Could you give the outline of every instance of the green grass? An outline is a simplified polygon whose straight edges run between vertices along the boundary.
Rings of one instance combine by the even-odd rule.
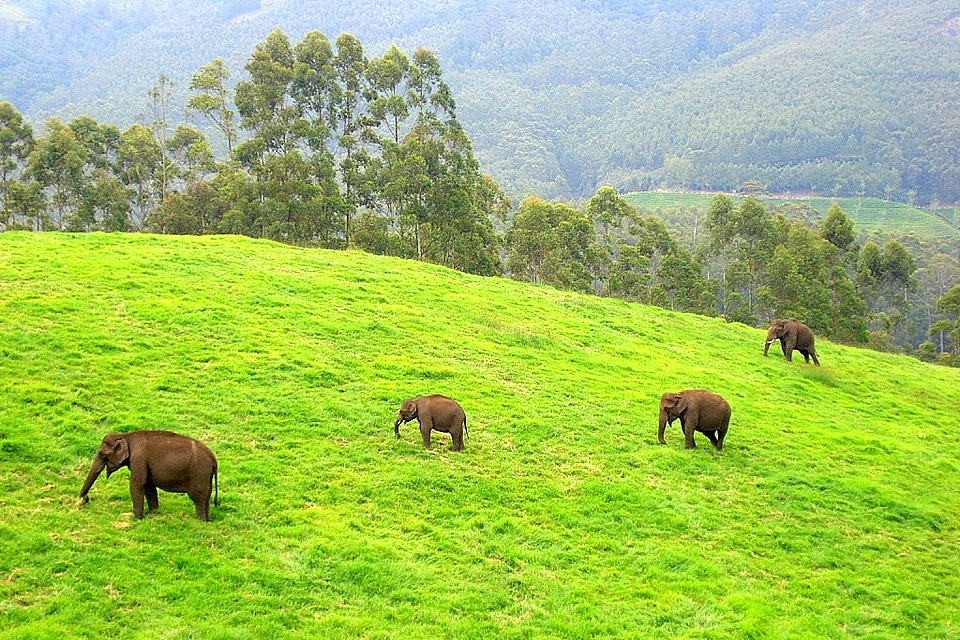
[[[876,231],[900,234],[914,233],[924,238],[954,238],[960,235],[960,230],[926,210],[902,203],[873,198],[842,197],[838,198],[817,197],[813,198],[788,198],[773,196],[762,199],[768,208],[774,210],[786,203],[807,204],[824,217],[831,204],[837,203],[854,223],[856,231],[868,233]],[[652,211],[659,209],[698,209],[705,213],[710,208],[713,194],[703,193],[642,192],[626,194],[625,198],[634,205]],[[944,209],[943,214],[953,216],[952,210]]]
[[[142,638],[957,638],[960,634],[960,500],[960,372],[905,358],[818,342],[822,368],[761,355],[763,331],[721,321],[359,253],[300,249],[242,238],[0,233],[0,639],[107,637]],[[77,496],[94,451],[105,432],[168,428],[206,441],[220,459],[220,504],[209,523],[195,521],[188,497],[160,492],[160,510],[134,521],[125,470],[96,481],[85,508],[76,509]],[[656,443],[657,402],[662,391],[706,386],[728,398],[734,412],[724,452],[718,453],[699,435],[697,450],[685,451],[676,425],[662,447]],[[467,409],[470,431],[464,453],[451,453],[445,435],[424,451],[413,423],[395,440],[391,424],[403,398],[427,393],[451,394]]]

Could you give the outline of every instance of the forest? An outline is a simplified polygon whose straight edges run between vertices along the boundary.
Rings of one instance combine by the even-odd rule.
[[[199,67],[218,57],[235,73],[229,84],[245,79],[241,70],[251,49],[277,26],[297,41],[310,31],[353,34],[378,58],[395,45],[408,52],[421,45],[434,52],[457,99],[459,119],[483,168],[514,200],[533,193],[545,198],[586,199],[606,184],[624,192],[665,188],[731,192],[747,181],[759,180],[775,193],[817,193],[835,197],[864,195],[926,205],[960,202],[960,111],[952,107],[960,98],[960,13],[952,0],[780,0],[753,4],[739,0],[603,2],[547,1],[533,11],[521,0],[461,1],[363,0],[347,3],[305,3],[292,0],[217,0],[198,4],[181,0],[120,0],[32,2],[13,0],[0,4],[0,99],[10,101],[37,129],[53,115],[65,122],[80,113],[123,127],[153,119],[142,98],[163,72],[177,106],[188,100],[190,79]],[[198,122],[219,154],[214,130]]]
[[[678,240],[659,216],[642,214],[611,186],[602,186],[582,204],[528,195],[515,206],[495,180],[481,172],[437,56],[422,46],[409,54],[393,46],[381,56],[368,57],[359,38],[345,33],[333,40],[316,30],[294,43],[278,28],[256,45],[244,67],[248,78],[230,85],[231,70],[218,58],[193,73],[187,106],[219,133],[220,158],[201,129],[169,120],[174,108],[169,78],[161,75],[146,96],[153,118],[123,130],[82,114],[65,123],[52,117],[37,134],[11,103],[0,103],[0,226],[3,230],[136,231],[176,234],[233,233],[310,247],[349,248],[431,262],[474,274],[495,275],[707,315],[760,327],[774,317],[798,317],[820,334],[837,342],[911,352],[921,359],[960,365],[960,269],[955,245],[912,237],[855,238],[852,221],[837,204],[818,220],[768,209],[757,196],[714,195],[708,211],[693,217],[700,234]]]

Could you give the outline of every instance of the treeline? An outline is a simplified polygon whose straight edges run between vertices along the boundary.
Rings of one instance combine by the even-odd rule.
[[[646,303],[676,310],[713,315],[760,328],[776,317],[796,317],[834,341],[891,351],[899,351],[952,366],[960,366],[960,261],[944,253],[936,253],[919,268],[913,253],[898,239],[855,241],[852,222],[839,205],[833,205],[822,220],[811,222],[772,213],[759,201],[749,196],[738,203],[724,193],[714,196],[710,210],[696,220],[700,237],[692,242],[692,251],[678,242],[659,216],[642,216],[610,187],[601,187],[582,209],[529,196],[521,203],[505,236],[506,272],[513,278]],[[910,344],[917,331],[922,336],[916,349]]]
[[[754,197],[738,202],[718,194],[702,222],[701,240],[686,248],[677,241],[660,218],[641,215],[610,187],[601,187],[582,207],[528,196],[514,210],[496,182],[481,174],[435,55],[419,48],[410,56],[393,46],[381,57],[367,58],[357,38],[345,33],[332,42],[321,32],[311,32],[295,45],[278,29],[256,46],[246,66],[247,78],[229,87],[230,70],[218,59],[194,73],[187,108],[219,132],[227,157],[218,160],[201,130],[186,123],[172,124],[171,83],[162,75],[148,96],[153,119],[122,130],[82,115],[65,124],[52,118],[37,136],[10,103],[0,103],[0,229],[142,231],[182,234],[235,233],[306,246],[363,249],[375,253],[421,259],[475,274],[495,275],[635,301],[762,326],[773,317],[799,317],[821,335],[837,341],[889,349],[907,333],[917,282],[917,260],[900,241],[854,243],[852,223],[837,205],[817,225],[770,212]],[[919,356],[953,365],[960,360],[958,265],[945,255],[938,294],[927,308],[925,334],[933,338],[916,350]]]
[[[222,134],[229,157],[219,162],[202,131],[188,124],[172,125],[171,82],[162,75],[148,96],[152,122],[135,124],[123,131],[83,115],[65,124],[52,118],[38,137],[9,102],[0,105],[0,212],[2,228],[129,231],[142,230],[163,233],[238,233],[292,243],[332,248],[352,246],[432,261],[476,274],[499,273],[499,258],[493,219],[506,216],[508,200],[496,184],[480,172],[469,141],[456,117],[454,101],[435,55],[422,47],[409,56],[394,46],[377,58],[367,58],[357,38],[345,33],[331,43],[323,33],[311,32],[294,45],[277,29],[257,45],[245,68],[249,78],[228,89],[230,70],[218,59],[203,67],[192,77],[188,108],[211,123]]]

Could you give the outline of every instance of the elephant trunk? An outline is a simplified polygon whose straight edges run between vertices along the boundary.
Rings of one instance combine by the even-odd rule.
[[[769,346],[776,340],[775,336],[773,339],[768,339],[764,344],[763,355],[767,357]]]
[[[662,410],[661,409],[659,417],[658,434],[658,439],[661,444],[666,444],[664,437],[665,429],[668,423],[668,416],[666,411]]]
[[[399,426],[404,422],[402,418],[403,417],[398,417],[395,422],[394,428],[396,437],[399,438]]]
[[[79,494],[79,498],[85,503],[89,501],[87,494],[93,484],[105,467],[106,463],[104,459],[98,454],[96,454],[93,459],[89,472]]]

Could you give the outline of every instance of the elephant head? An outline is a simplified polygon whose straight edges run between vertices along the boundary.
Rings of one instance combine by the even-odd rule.
[[[772,321],[764,343],[764,355],[767,355],[769,347],[772,343],[787,336],[789,332],[788,321],[783,319],[775,319]]]
[[[88,492],[105,467],[107,471],[107,477],[128,462],[130,453],[127,439],[121,434],[109,434],[104,437],[100,446],[94,455],[91,466],[79,496],[84,503],[89,502]]]
[[[395,424],[395,434],[399,439],[399,426],[405,423],[417,418],[418,414],[418,406],[415,400],[409,399],[403,402],[399,411]]]
[[[661,443],[665,444],[664,434],[667,424],[671,425],[674,420],[679,418],[682,413],[687,409],[688,402],[683,393],[664,393],[662,396],[659,409],[659,417],[658,438]]]
[[[780,319],[776,319],[772,321],[766,337],[766,344],[768,345],[786,335],[788,330],[787,327],[787,320]]]

